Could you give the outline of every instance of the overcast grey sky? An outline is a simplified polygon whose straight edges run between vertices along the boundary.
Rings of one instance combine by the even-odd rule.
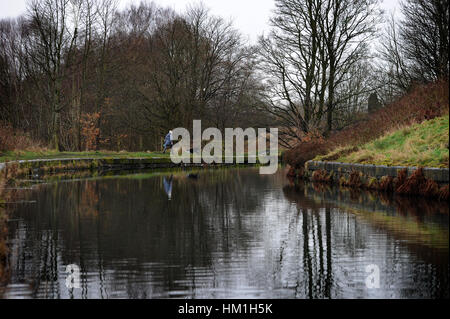
[[[210,8],[212,13],[234,21],[234,26],[241,31],[243,35],[248,37],[252,42],[256,41],[257,37],[264,32],[267,33],[269,28],[268,23],[272,11],[274,7],[274,0],[203,0],[203,3]],[[26,8],[26,0],[0,0],[0,18],[9,17],[15,17],[23,13]],[[162,6],[171,7],[178,11],[183,11],[188,4],[195,3],[199,1],[187,0],[155,0],[154,2]],[[387,11],[398,10],[400,0],[384,0],[382,4],[383,8]],[[130,3],[134,3],[138,4],[142,0],[119,0],[121,8],[126,6]]]

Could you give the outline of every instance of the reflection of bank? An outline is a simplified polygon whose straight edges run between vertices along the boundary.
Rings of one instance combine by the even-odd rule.
[[[171,175],[168,180],[165,176],[163,179],[164,188],[169,200],[171,200],[172,194],[172,189],[173,175]]]
[[[413,241],[417,244],[438,248],[442,246],[448,250],[448,239],[449,233],[448,228],[440,225],[448,225],[448,218],[449,210],[448,205],[439,201],[422,198],[416,198],[401,196],[380,192],[365,191],[342,187],[331,187],[327,185],[306,183],[302,186],[285,186],[283,191],[287,199],[300,203],[304,206],[305,202],[315,202],[319,205],[341,208],[383,229],[388,230],[391,235],[395,234],[399,236],[401,240]]]
[[[398,196],[390,194],[358,190],[341,187],[329,187],[328,185],[303,183],[283,187],[283,193],[288,200],[295,203],[301,208],[307,208],[313,211],[317,205],[329,209],[351,213],[362,224],[369,225],[380,234],[384,233],[391,238],[395,239],[416,256],[428,263],[437,264],[448,264],[448,243],[449,239],[448,218],[449,207],[444,203],[423,198],[417,198]],[[359,242],[367,241],[360,237]]]
[[[1,291],[2,284],[6,282],[8,278],[7,273],[8,275],[7,269],[7,265],[8,251],[6,241],[7,232],[6,223],[6,217],[4,214],[3,209],[4,208],[0,207],[0,298],[2,294]]]
[[[7,246],[7,236],[8,232],[7,225],[7,218],[5,209],[3,204],[0,203],[0,299],[2,294],[1,288],[3,284],[7,282],[8,278],[8,273],[7,269],[8,263],[8,254],[9,250]],[[0,180],[0,202],[7,200],[2,196],[4,195],[3,191],[5,185]]]
[[[354,192],[350,189],[334,187],[325,187],[320,191],[315,190],[312,183],[300,183],[283,186],[283,194],[288,201],[296,205],[300,229],[289,226],[288,229],[298,230],[291,236],[300,239],[299,243],[303,245],[303,282],[298,286],[305,287],[304,295],[314,298],[338,298],[342,296],[348,297],[379,298],[388,293],[393,298],[448,298],[448,260],[448,208],[441,203],[426,202],[432,210],[428,213],[423,209],[415,210],[416,207],[427,207],[422,199],[418,200],[394,196],[391,201],[370,192]],[[381,278],[381,289],[368,290],[364,283],[368,274],[364,271],[366,265],[378,265],[382,271]],[[290,241],[285,241],[280,251],[288,251],[285,247]],[[434,267],[422,267],[423,263]],[[411,285],[405,289],[405,283]]]

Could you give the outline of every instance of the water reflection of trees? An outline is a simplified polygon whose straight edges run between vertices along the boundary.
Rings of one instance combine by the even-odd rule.
[[[305,190],[303,185],[296,185],[284,186],[283,191],[286,198],[291,202],[296,204],[301,225],[301,232],[298,241],[302,243],[297,247],[302,249],[302,254],[303,278],[296,283],[296,297],[319,298],[330,298],[333,280],[332,276],[333,270],[332,260],[331,229],[331,206],[328,206],[305,195]],[[302,289],[299,294],[299,289]]]
[[[18,221],[11,224],[10,232],[13,242],[11,283],[26,283],[32,297],[71,297],[64,285],[64,266],[71,263],[79,264],[83,271],[81,292],[73,291],[74,297],[119,297],[142,298],[177,296],[202,297],[236,297],[242,289],[244,296],[307,298],[365,297],[370,296],[364,286],[365,271],[353,260],[362,259],[368,262],[386,260],[380,267],[387,273],[386,281],[397,284],[403,281],[412,286],[424,285],[424,296],[429,297],[442,296],[443,292],[437,287],[448,284],[448,246],[442,250],[447,256],[416,245],[406,245],[396,233],[371,219],[355,214],[348,214],[347,209],[365,208],[374,211],[381,210],[389,215],[409,215],[408,204],[402,204],[401,209],[392,200],[374,196],[375,204],[369,201],[370,194],[357,194],[330,188],[319,189],[310,184],[286,185],[282,175],[260,176],[257,171],[245,169],[206,171],[201,173],[198,180],[188,179],[183,172],[174,174],[171,201],[167,197],[163,183],[164,175],[148,178],[144,176],[81,181],[43,186],[25,196],[37,203],[15,206],[13,214]],[[411,254],[418,255],[424,266],[393,271]],[[440,223],[432,213],[415,220],[419,223]],[[408,292],[395,292],[395,296],[418,296],[418,289]],[[425,268],[428,262],[438,266]]]
[[[385,254],[384,258],[372,258],[383,262],[385,280],[395,287],[395,283],[403,280],[416,288],[402,289],[392,289],[392,297],[448,297],[448,289],[441,289],[449,286],[448,277],[448,207],[444,203],[364,192],[307,183],[291,184],[282,188],[286,198],[295,203],[303,215],[304,225],[302,235],[304,244],[303,251],[306,256],[304,268],[308,275],[305,285],[318,295],[308,293],[308,297],[338,297],[340,288],[345,295],[345,286],[358,288],[357,276],[351,275],[352,264],[347,269],[341,267],[348,258],[362,257],[357,252]],[[331,296],[328,289],[322,290],[324,277],[322,272],[323,254],[330,254],[325,273],[332,279],[326,283],[332,283]],[[417,258],[416,264],[410,265],[401,262],[408,255]],[[363,297],[365,292],[359,283],[359,293],[353,297]],[[316,220],[316,224],[312,223],[307,227],[307,218]],[[307,242],[312,242],[312,247],[317,247],[317,251],[308,247]],[[419,238],[429,232],[433,232],[432,236]],[[325,227],[320,221],[322,215],[325,219]],[[323,241],[328,242],[323,251]],[[342,214],[343,210],[352,214]],[[312,266],[316,262],[320,268]],[[362,270],[354,269],[356,274]],[[431,263],[434,267],[425,267]],[[411,230],[409,224],[414,225]]]
[[[57,279],[64,265],[71,263],[79,264],[83,270],[83,294],[88,297],[87,285],[92,271],[98,272],[99,287],[106,278],[117,277],[116,283],[122,281],[121,272],[125,270],[143,274],[154,264],[166,264],[170,267],[154,267],[154,276],[166,283],[164,289],[174,290],[187,288],[176,284],[186,280],[186,269],[211,268],[212,248],[225,252],[233,250],[236,244],[240,250],[249,241],[245,238],[251,236],[251,226],[242,221],[241,212],[254,212],[259,203],[257,186],[262,184],[243,185],[242,179],[245,171],[231,177],[226,170],[218,170],[196,180],[189,180],[184,173],[176,174],[173,181],[173,198],[169,201],[163,189],[163,177],[138,179],[128,178],[60,183],[42,187],[27,196],[37,201],[33,207],[18,206],[13,214],[27,221],[15,223],[11,229],[15,244],[15,268],[13,281],[23,282],[28,280],[34,296],[42,296],[46,292],[58,298],[61,284]],[[146,290],[128,288],[130,295],[137,295]],[[116,264],[118,255],[123,259],[123,263]],[[31,223],[33,231],[29,231],[26,225]],[[28,274],[33,274],[31,281]],[[192,285],[186,282],[185,286]]]

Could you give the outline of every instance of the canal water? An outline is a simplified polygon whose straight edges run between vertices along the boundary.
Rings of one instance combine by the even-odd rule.
[[[143,172],[41,184],[16,192],[13,202],[7,203],[10,253],[8,285],[0,291],[1,298],[399,298],[449,298],[449,210],[446,204],[349,190],[300,182],[296,184],[286,178],[284,170],[269,176],[259,175],[257,168],[228,169],[203,170],[190,178],[184,171],[160,172]],[[67,265],[80,269],[80,288],[67,286]]]

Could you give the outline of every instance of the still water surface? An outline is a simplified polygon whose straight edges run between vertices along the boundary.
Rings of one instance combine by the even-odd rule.
[[[202,170],[197,179],[189,179],[186,172],[144,173],[44,184],[20,192],[20,202],[6,206],[10,214],[9,239],[11,247],[9,284],[0,293],[2,298],[449,298],[449,229],[448,206],[439,203],[397,198],[301,183],[296,186],[287,180],[283,171],[273,176],[261,176],[255,168]],[[65,268],[69,264],[79,265],[81,269],[81,289],[67,289]],[[380,288],[370,289],[366,287],[367,265],[376,265],[380,271]]]

